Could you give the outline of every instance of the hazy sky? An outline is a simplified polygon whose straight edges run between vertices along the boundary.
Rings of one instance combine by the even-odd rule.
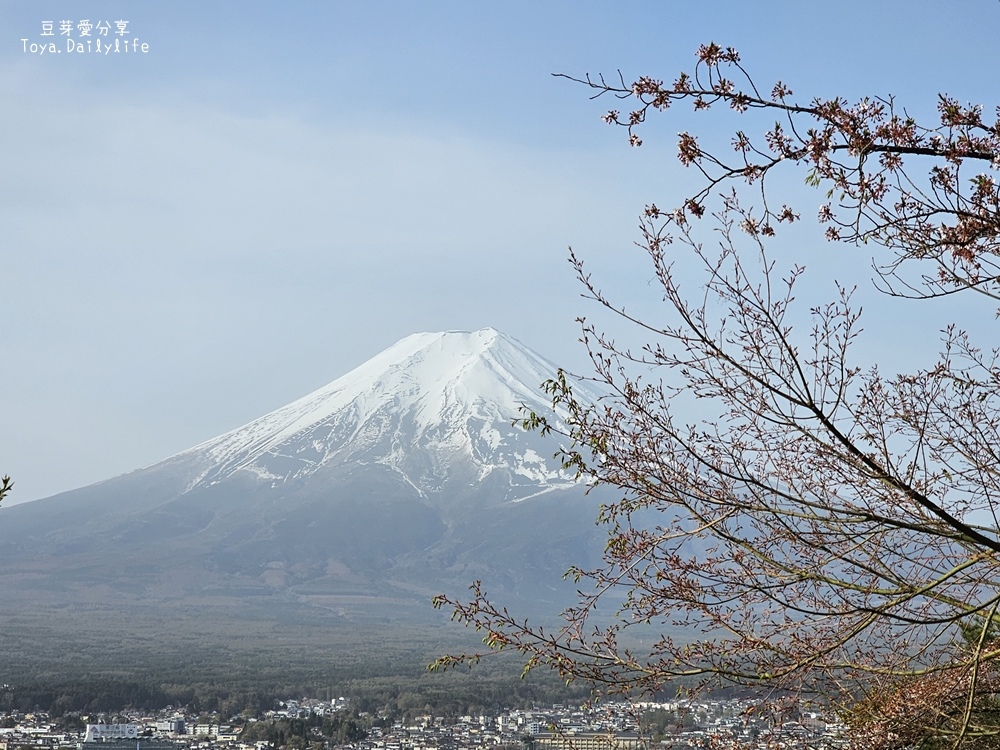
[[[630,150],[622,133],[599,121],[611,103],[588,101],[588,91],[551,73],[673,76],[692,65],[697,45],[712,40],[739,48],[746,66],[767,88],[780,77],[802,98],[894,94],[915,113],[933,113],[938,90],[994,108],[1000,2],[579,2],[262,2],[236,1],[0,2],[0,394],[0,471],[13,475],[17,503],[68,490],[157,461],[263,414],[324,385],[411,332],[495,326],[561,364],[581,366],[575,316],[589,313],[564,259],[570,244],[588,259],[607,286],[655,315],[635,228],[643,204],[673,205],[697,180],[674,161],[676,134],[690,114],[661,119],[644,133],[645,147]],[[827,246],[816,233],[801,250],[801,261],[864,278],[871,251]],[[120,20],[139,49],[105,55],[68,52],[69,39],[82,44],[79,22],[107,23],[113,40]],[[879,350],[905,360],[906,333],[938,322],[871,297],[893,341]],[[741,125],[725,114],[694,120],[694,127],[722,134]],[[51,40],[62,52],[38,55],[29,48]],[[74,23],[69,38],[58,28],[64,19]]]

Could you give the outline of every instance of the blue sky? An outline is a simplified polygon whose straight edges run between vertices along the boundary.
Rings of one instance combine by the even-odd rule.
[[[673,159],[676,132],[688,127],[725,139],[738,119],[677,112],[650,125],[638,150],[598,118],[611,104],[589,101],[587,91],[551,73],[671,77],[691,67],[696,46],[712,40],[739,48],[746,66],[766,87],[780,77],[802,98],[895,94],[914,114],[933,113],[938,90],[992,109],[996,102],[994,54],[999,2],[526,2],[46,2],[0,2],[0,338],[3,348],[0,470],[15,477],[14,502],[39,498],[146,465],[241,424],[325,384],[413,331],[497,327],[563,365],[582,366],[575,317],[594,312],[581,298],[565,260],[567,245],[577,249],[611,291],[652,316],[657,310],[637,240],[636,219],[645,202],[672,205],[698,182]],[[909,366],[912,325],[934,332],[953,309],[901,307],[864,289],[886,366]],[[128,21],[127,31],[149,52],[107,55],[69,53],[58,22],[83,21]],[[806,265],[865,286],[870,252],[824,244],[816,231],[795,254]],[[54,21],[58,54],[34,54],[24,46],[43,43],[42,21]],[[809,196],[796,174],[787,187]]]

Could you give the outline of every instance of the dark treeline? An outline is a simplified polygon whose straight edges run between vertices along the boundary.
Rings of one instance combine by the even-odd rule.
[[[259,690],[228,690],[215,685],[197,685],[161,684],[123,678],[105,678],[80,679],[60,684],[42,682],[9,686],[0,693],[0,710],[5,712],[43,710],[48,711],[55,719],[70,713],[107,713],[126,709],[157,710],[172,706],[200,713],[215,712],[227,716],[250,710],[255,714],[273,707],[278,699],[276,693]]]
[[[172,707],[199,714],[217,714],[222,721],[239,716],[259,716],[282,700],[307,697],[328,700],[342,695],[351,698],[353,711],[378,716],[401,718],[424,714],[444,717],[478,713],[491,713],[503,709],[585,700],[590,694],[584,685],[566,686],[552,675],[540,674],[524,679],[503,672],[484,675],[466,672],[454,674],[366,678],[342,681],[335,685],[314,681],[285,684],[227,685],[216,682],[170,683],[110,676],[13,684],[0,690],[0,712],[47,711],[55,718],[76,714],[112,713],[129,709],[151,711]]]
[[[272,747],[286,747],[292,750],[302,750],[321,737],[331,741],[337,745],[344,745],[362,740],[367,737],[366,724],[356,714],[321,717],[313,715],[306,718],[285,719],[255,722],[247,725],[241,735],[241,742],[265,741]]]
[[[548,705],[563,702],[582,702],[590,696],[590,690],[584,684],[566,686],[553,675],[541,674],[522,680],[517,677],[496,676],[479,680],[467,674],[450,681],[421,680],[417,681],[368,680],[358,684],[352,696],[359,710],[386,716],[407,717],[426,715],[445,717],[484,713],[491,714],[506,709]]]
[[[444,717],[587,699],[589,691],[585,685],[566,686],[549,670],[536,670],[520,680],[523,662],[516,653],[497,653],[474,668],[430,673],[426,666],[442,653],[483,647],[474,633],[451,633],[445,641],[439,629],[413,627],[406,630],[374,627],[363,638],[356,629],[287,632],[278,628],[260,635],[260,642],[223,634],[234,625],[228,620],[218,620],[218,638],[185,638],[157,631],[153,621],[146,638],[126,637],[114,629],[115,621],[85,619],[88,628],[107,625],[106,634],[81,633],[73,638],[57,640],[44,632],[44,622],[33,620],[0,627],[0,649],[5,655],[0,684],[0,712],[45,710],[55,715],[110,713],[130,709],[153,712],[170,706],[196,714],[217,714],[222,721],[239,715],[258,716],[284,699],[350,697],[352,708],[376,717],[428,714]]]

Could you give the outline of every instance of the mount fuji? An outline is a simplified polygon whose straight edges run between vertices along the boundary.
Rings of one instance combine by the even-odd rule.
[[[179,454],[166,462],[184,467],[189,480],[185,493],[239,477],[276,487],[310,480],[347,468],[370,465],[388,468],[425,498],[448,492],[462,494],[465,488],[486,481],[504,486],[503,500],[517,501],[546,492],[574,487],[573,481],[552,457],[552,443],[527,435],[511,424],[528,410],[544,413],[552,410],[538,384],[555,374],[556,367],[519,343],[491,328],[473,332],[419,333],[406,338],[333,383],[250,423]]]
[[[575,593],[561,578],[569,565],[587,565],[599,559],[604,534],[594,523],[598,500],[559,466],[557,439],[512,426],[528,410],[549,414],[552,404],[539,385],[557,372],[556,366],[501,332],[488,328],[476,332],[415,333],[321,389],[242,426],[147,467],[81,489],[0,510],[0,583],[7,616],[28,612],[79,631],[87,622],[124,622],[122,612],[146,611],[146,620],[163,621],[185,611],[248,618],[353,623],[435,618],[428,599],[440,591],[460,591],[478,578],[493,592],[532,610],[558,611]],[[599,398],[581,384],[575,391],[583,400]]]

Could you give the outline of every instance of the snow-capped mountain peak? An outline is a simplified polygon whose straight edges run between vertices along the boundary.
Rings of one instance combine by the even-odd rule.
[[[510,487],[505,499],[516,500],[574,483],[551,456],[557,445],[534,434],[527,434],[511,424],[523,414],[523,408],[547,413],[551,405],[539,385],[556,373],[557,367],[515,340],[491,328],[472,332],[456,331],[412,334],[335,381],[296,401],[175,457],[195,459],[204,467],[188,489],[242,474],[273,484],[304,478],[318,472],[360,464],[381,464],[399,473],[422,493],[437,491],[454,482],[469,485],[499,472]]]

